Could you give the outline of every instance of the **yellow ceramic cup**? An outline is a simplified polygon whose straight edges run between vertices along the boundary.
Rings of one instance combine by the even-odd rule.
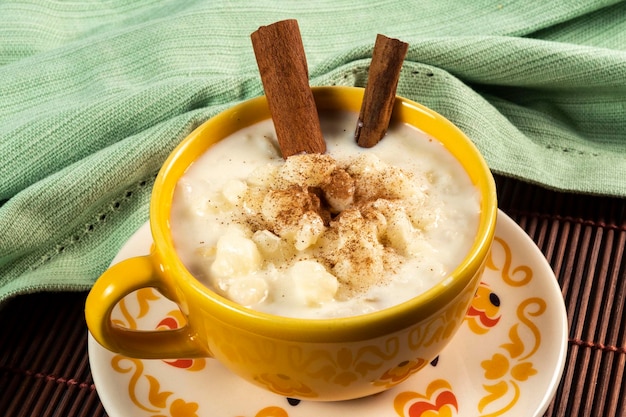
[[[440,115],[414,102],[401,98],[396,99],[392,118],[413,125],[440,141],[462,163],[481,195],[479,228],[470,251],[450,277],[424,293],[394,307],[360,316],[328,319],[303,319],[274,316],[245,308],[214,293],[191,275],[177,256],[169,227],[170,211],[176,183],[191,163],[213,144],[239,129],[270,117],[265,97],[259,97],[236,106],[210,119],[200,126],[175,149],[164,164],[155,182],[150,208],[150,225],[154,243],[151,253],[147,256],[129,259],[113,266],[99,278],[87,298],[86,317],[89,329],[96,340],[109,350],[131,357],[150,359],[213,357],[244,379],[284,396],[302,399],[330,401],[358,398],[391,388],[430,362],[452,338],[461,324],[478,285],[493,238],[497,213],[495,185],[487,165],[470,140],[456,127]],[[177,304],[188,321],[181,329],[163,331],[140,331],[127,329],[114,325],[110,318],[113,307],[130,292],[152,286]],[[359,111],[363,96],[363,89],[346,87],[322,87],[313,89],[318,109]]]

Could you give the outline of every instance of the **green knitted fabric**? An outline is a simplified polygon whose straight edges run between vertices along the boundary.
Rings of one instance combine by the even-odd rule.
[[[249,35],[260,26],[288,18],[298,19],[308,60],[311,85],[365,85],[373,45],[378,32],[411,44],[398,87],[399,94],[429,106],[457,124],[480,148],[493,171],[557,189],[626,197],[626,3],[611,1],[501,1],[327,0],[314,2],[131,0],[52,2],[41,0],[4,0],[0,7],[0,302],[18,294],[39,291],[88,289],[129,236],[147,220],[150,190],[159,167],[175,145],[203,121],[231,105],[263,93]]]

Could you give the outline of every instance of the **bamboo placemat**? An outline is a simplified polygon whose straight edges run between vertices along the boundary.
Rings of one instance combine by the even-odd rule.
[[[555,397],[545,415],[551,417],[590,416],[605,417],[626,415],[626,322],[625,316],[626,287],[626,199],[586,196],[551,191],[513,179],[497,177],[500,207],[529,234],[547,258],[555,272],[564,295],[570,329],[567,361],[562,380]],[[57,293],[22,296],[12,300],[0,309],[0,416],[102,417],[107,415],[100,402],[90,374],[87,349],[87,332],[83,316],[85,293]]]

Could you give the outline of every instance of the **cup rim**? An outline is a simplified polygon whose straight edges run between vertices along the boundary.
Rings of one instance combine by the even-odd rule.
[[[497,214],[497,199],[494,179],[483,157],[469,138],[457,127],[437,112],[411,100],[398,96],[395,101],[393,118],[402,121],[413,120],[413,125],[427,132],[426,125],[435,126],[453,137],[445,140],[451,143],[453,139],[459,148],[455,156],[467,172],[470,162],[476,172],[473,180],[481,196],[481,209],[478,230],[470,251],[448,277],[422,293],[406,301],[384,309],[361,315],[336,318],[297,318],[274,315],[244,307],[216,293],[203,284],[188,271],[176,255],[169,228],[169,218],[172,199],[176,183],[188,165],[189,155],[208,149],[211,145],[234,131],[270,117],[265,96],[260,96],[240,103],[212,117],[199,126],[172,151],[161,168],[154,185],[150,206],[150,228],[154,240],[153,253],[160,268],[175,285],[176,298],[188,297],[191,290],[202,302],[203,308],[216,318],[268,337],[285,338],[295,341],[322,342],[326,341],[341,342],[367,339],[407,328],[428,317],[456,299],[471,282],[474,273],[483,267],[494,237]],[[312,88],[318,108],[344,109],[358,112],[362,101],[364,89],[358,87],[326,86]],[[422,124],[416,126],[415,120],[420,120]]]

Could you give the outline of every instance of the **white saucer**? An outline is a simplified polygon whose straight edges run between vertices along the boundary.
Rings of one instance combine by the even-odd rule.
[[[379,395],[353,401],[326,403],[289,400],[252,385],[231,374],[215,360],[207,359],[169,363],[158,360],[136,360],[117,355],[103,348],[89,335],[89,355],[94,382],[105,409],[111,417],[147,417],[157,416],[180,417],[287,417],[328,416],[357,417],[494,416],[517,417],[542,416],[554,395],[564,369],[567,345],[567,326],[564,302],[554,274],[542,254],[531,239],[507,216],[500,211],[491,261],[485,271],[482,285],[461,329],[453,341],[433,363],[394,388]],[[124,298],[123,308],[117,308],[114,317],[129,328],[175,328],[181,318],[176,306],[149,288]],[[147,253],[151,244],[150,227],[146,223],[131,238],[112,262]]]

